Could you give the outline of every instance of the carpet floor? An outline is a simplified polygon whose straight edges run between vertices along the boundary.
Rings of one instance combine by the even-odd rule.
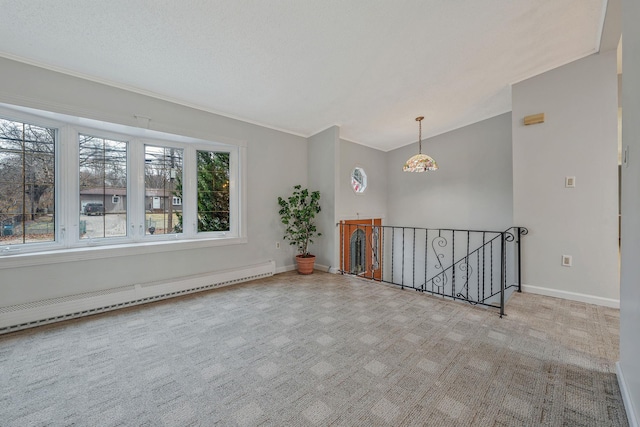
[[[501,319],[496,311],[345,276],[317,272],[308,277],[289,272],[243,284],[0,336],[0,426],[373,426],[628,426],[615,372],[618,349],[619,310],[531,294],[515,294],[507,304],[507,316]]]

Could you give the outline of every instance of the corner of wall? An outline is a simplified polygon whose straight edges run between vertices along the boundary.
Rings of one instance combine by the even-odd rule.
[[[336,257],[338,245],[335,223],[336,201],[337,193],[336,189],[339,153],[339,139],[340,127],[332,126],[308,138],[308,185],[310,189],[319,190],[321,194],[321,204],[322,210],[318,216],[318,228],[323,235],[316,242],[313,249],[317,257],[317,262],[321,265],[337,265]]]
[[[616,362],[616,375],[620,389],[628,421],[630,427],[640,427],[640,418],[637,411],[633,400],[631,396],[631,392],[627,384],[622,367],[620,362]]]

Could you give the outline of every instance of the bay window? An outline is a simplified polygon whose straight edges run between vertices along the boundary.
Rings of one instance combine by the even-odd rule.
[[[175,249],[245,242],[242,207],[241,175],[244,147],[242,143],[225,139],[225,143],[217,143],[196,138],[164,133],[23,108],[0,106],[0,256],[55,252],[91,247],[92,251],[102,248],[140,247],[146,250],[169,250],[166,245],[177,245]]]

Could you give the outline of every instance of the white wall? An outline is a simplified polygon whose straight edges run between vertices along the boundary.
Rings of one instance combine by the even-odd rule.
[[[134,114],[151,118],[148,128],[215,141],[221,138],[230,138],[247,141],[247,227],[248,243],[238,245],[85,261],[33,266],[26,268],[3,268],[4,258],[0,258],[0,306],[4,306],[127,285],[179,277],[260,263],[269,260],[274,260],[280,269],[293,264],[294,249],[284,243],[279,251],[275,247],[276,241],[282,242],[283,229],[278,216],[277,197],[288,193],[295,183],[307,185],[307,141],[303,138],[100,84],[0,58],[0,102],[36,108],[133,126],[137,125]]]
[[[452,228],[502,231],[513,225],[512,206],[511,114],[506,113],[423,141],[422,152],[434,158],[440,167],[438,171],[419,173],[403,172],[402,167],[407,159],[418,152],[418,143],[412,144],[389,152],[387,157],[388,195],[387,205],[388,219],[386,224],[434,228]]]
[[[622,167],[622,220],[620,330],[620,349],[619,378],[627,410],[632,426],[637,426],[640,420],[640,261],[640,197],[638,191],[640,179],[640,105],[640,28],[637,24],[637,18],[640,14],[640,3],[636,0],[623,0],[623,74],[622,81],[623,147],[629,147],[629,164]]]
[[[339,158],[339,127],[333,126],[308,138],[309,143],[308,154],[308,181],[310,190],[320,190],[321,194],[320,202],[322,210],[317,218],[317,228],[323,235],[316,239],[311,252],[316,255],[316,268],[331,268],[335,269],[338,264],[338,231],[336,225],[336,212],[337,182]]]
[[[369,147],[343,140],[340,140],[340,161],[338,183],[339,192],[336,207],[338,219],[343,220],[363,218],[386,218],[387,186],[386,153]],[[354,193],[351,184],[351,174],[355,166],[363,168],[367,176],[367,187],[363,193]]]
[[[611,305],[615,305],[619,299],[618,260],[617,189],[617,86],[616,53],[612,51],[604,54],[596,54],[513,85],[512,97],[514,223],[529,228],[529,234],[524,241],[523,264],[523,283],[533,291]],[[544,124],[523,126],[523,117],[537,113],[545,113]],[[561,267],[562,254],[573,256],[573,267]],[[576,189],[565,188],[565,176],[576,176]]]

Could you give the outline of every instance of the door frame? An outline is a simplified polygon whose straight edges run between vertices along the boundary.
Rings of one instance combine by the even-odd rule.
[[[356,230],[363,230],[365,233],[366,246],[365,247],[365,271],[358,276],[380,281],[382,280],[382,243],[381,239],[382,233],[381,227],[383,222],[381,218],[369,219],[345,220],[340,221],[340,242],[341,248],[340,261],[341,271],[350,275],[351,253],[350,249],[351,237]],[[378,241],[377,242],[378,265],[377,269],[373,269],[374,262],[373,239],[372,241],[374,227],[379,227]]]

